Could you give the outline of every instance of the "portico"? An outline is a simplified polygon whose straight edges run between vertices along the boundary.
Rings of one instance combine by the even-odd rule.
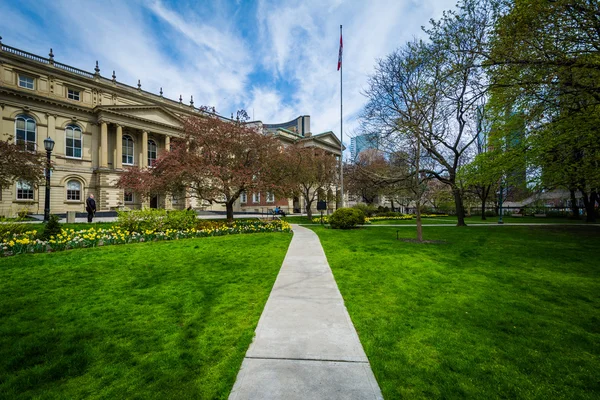
[[[97,117],[99,132],[99,138],[96,159],[100,161],[95,171],[97,197],[100,210],[109,210],[124,206],[130,207],[152,207],[171,208],[170,199],[165,196],[159,196],[154,199],[147,199],[135,198],[133,193],[126,197],[123,189],[115,187],[121,173],[131,167],[148,168],[161,153],[170,149],[171,137],[179,136],[184,123],[182,119],[160,106],[134,106],[97,106],[94,111]],[[185,203],[179,207],[186,207]]]

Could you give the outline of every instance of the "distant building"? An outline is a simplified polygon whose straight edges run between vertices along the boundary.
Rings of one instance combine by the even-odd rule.
[[[372,149],[379,150],[379,137],[375,134],[364,134],[351,138],[351,145],[350,149],[351,153],[351,161],[353,162],[357,160],[360,153],[365,150]]]

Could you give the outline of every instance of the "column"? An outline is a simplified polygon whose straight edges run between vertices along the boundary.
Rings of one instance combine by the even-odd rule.
[[[100,148],[100,168],[108,168],[108,134],[107,123],[102,121],[100,124],[101,135]]]
[[[170,151],[170,136],[166,135],[165,138],[165,151]]]
[[[117,169],[121,169],[122,167],[122,126],[117,124],[116,129],[116,158],[114,163],[114,167]]]
[[[140,161],[140,167],[145,169],[148,165],[148,133],[147,131],[143,131],[142,136],[142,157]]]

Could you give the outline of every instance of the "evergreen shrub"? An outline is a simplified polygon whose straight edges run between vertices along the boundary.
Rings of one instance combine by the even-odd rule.
[[[333,229],[350,229],[355,227],[360,224],[365,224],[365,215],[361,209],[355,208],[340,208],[333,213],[328,219],[330,224]]]

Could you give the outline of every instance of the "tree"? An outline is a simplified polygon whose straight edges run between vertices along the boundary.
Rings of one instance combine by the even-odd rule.
[[[600,116],[600,3],[594,0],[518,0],[503,4],[502,14],[496,25],[485,64],[488,69],[492,91],[492,105],[498,121],[496,128],[497,134],[510,140],[510,128],[506,129],[514,113],[524,116],[525,121],[521,145],[508,150],[520,152],[528,166],[535,184],[542,188],[562,187],[570,191],[573,201],[576,190],[582,193],[588,221],[595,222],[595,204],[599,202],[600,174],[600,144],[597,139],[597,128]],[[574,214],[578,211],[574,205]]]
[[[222,119],[215,115],[189,118],[184,124],[183,137],[172,142],[171,151],[166,152],[159,157],[152,168],[143,170],[132,168],[121,176],[118,185],[144,195],[156,193],[179,193],[186,189],[189,196],[226,206],[228,220],[233,220],[233,205],[243,192],[259,192],[263,190],[274,191],[279,185],[271,179],[272,162],[280,152],[280,142],[271,135],[264,135],[249,127],[242,121],[233,123]]]
[[[22,180],[35,185],[43,176],[45,166],[45,160],[42,154],[26,150],[22,144],[15,144],[12,140],[12,138],[8,138],[8,141],[0,141],[0,190],[11,185],[16,180]]]
[[[484,48],[492,19],[491,9],[486,5],[480,8],[475,0],[464,0],[458,12],[447,12],[439,22],[433,21],[430,29],[426,30],[430,42],[416,41],[407,44],[378,62],[375,73],[370,77],[367,92],[368,101],[363,117],[371,124],[375,125],[388,141],[401,142],[409,135],[424,152],[418,173],[437,179],[451,188],[455,202],[459,226],[465,225],[462,187],[457,180],[458,168],[468,160],[469,149],[476,139],[476,109],[484,101],[486,89],[480,55]]]
[[[346,190],[351,194],[359,196],[367,205],[372,205],[379,196],[384,194],[387,184],[381,177],[390,175],[390,166],[382,153],[376,150],[370,149],[362,152],[358,155],[358,159],[353,163],[346,166],[344,174],[346,185]]]
[[[505,172],[500,169],[497,161],[498,153],[493,151],[483,153],[478,154],[473,161],[460,169],[459,173],[459,177],[465,186],[466,190],[477,196],[481,203],[482,220],[486,220],[485,211],[490,194],[494,195]]]
[[[273,181],[281,182],[277,190],[284,194],[294,196],[301,194],[305,200],[306,211],[308,218],[312,218],[312,205],[318,197],[320,191],[326,193],[331,186],[337,182],[338,178],[338,162],[335,156],[321,149],[312,147],[305,147],[300,143],[285,148],[271,170],[271,176]]]

